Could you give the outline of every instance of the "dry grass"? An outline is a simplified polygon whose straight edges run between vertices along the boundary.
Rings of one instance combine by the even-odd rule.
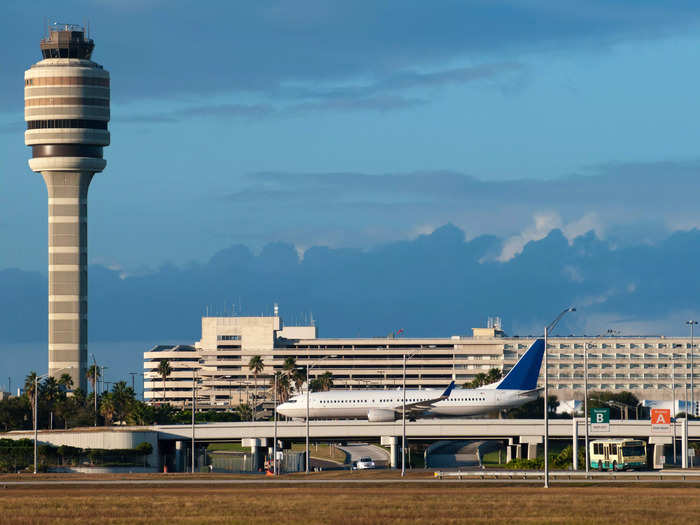
[[[509,486],[482,486],[447,484],[367,484],[357,485],[251,485],[216,487],[185,486],[181,487],[10,487],[0,491],[0,524],[134,523],[194,524],[205,523],[259,524],[276,523],[310,525],[324,523],[342,524],[413,523],[455,524],[460,523],[605,523],[628,524],[661,523],[697,523],[700,515],[700,489],[693,487],[608,486],[556,487],[547,490],[537,487]]]

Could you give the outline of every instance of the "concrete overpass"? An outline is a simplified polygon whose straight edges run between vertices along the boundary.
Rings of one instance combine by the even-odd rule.
[[[406,423],[406,434],[408,440],[485,439],[502,439],[508,442],[508,458],[521,457],[534,457],[538,445],[543,443],[544,425],[540,420],[454,419],[421,419]],[[125,448],[124,444],[148,441],[154,445],[154,459],[165,451],[173,451],[180,456],[190,445],[192,437],[192,425],[153,425],[138,427],[104,427],[66,430],[40,431],[38,441],[59,445],[63,444],[87,448]],[[402,430],[401,422],[372,422],[361,420],[323,420],[310,422],[310,436],[312,441],[370,440],[392,447],[392,459],[398,456]],[[254,453],[260,455],[265,447],[272,446],[274,435],[274,422],[209,423],[195,425],[195,440],[200,443],[240,441]],[[590,439],[619,437],[640,438],[652,445],[655,466],[660,465],[664,445],[673,443],[673,430],[660,434],[652,433],[650,421],[610,420],[610,432],[589,432]],[[571,439],[576,433],[581,440],[585,434],[584,419],[550,419],[549,434],[551,439]],[[306,424],[302,421],[283,421],[277,423],[277,438],[286,442],[303,441],[306,435]],[[677,438],[683,442],[687,431],[688,440],[700,440],[700,421],[680,421],[675,422]],[[33,439],[33,431],[13,431],[0,436],[14,439],[25,438]]]

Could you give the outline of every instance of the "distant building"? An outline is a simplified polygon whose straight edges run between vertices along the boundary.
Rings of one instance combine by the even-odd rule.
[[[259,317],[202,317],[202,338],[192,346],[155,347],[144,354],[145,400],[158,403],[163,397],[163,381],[153,371],[161,358],[169,359],[174,372],[165,382],[165,399],[172,403],[187,406],[191,403],[192,369],[197,368],[198,406],[228,408],[269,395],[273,371],[281,371],[286,357],[295,357],[298,366],[312,365],[311,379],[329,370],[333,374],[334,386],[340,388],[399,388],[402,382],[402,355],[408,354],[406,381],[409,388],[434,388],[446,386],[454,377],[459,386],[494,367],[507,372],[534,341],[534,337],[506,336],[497,322],[486,328],[474,328],[472,335],[437,338],[384,337],[380,338],[318,338],[316,326],[284,326],[279,315]],[[549,390],[562,401],[583,399],[584,383],[583,350],[588,343],[589,390],[630,391],[640,399],[672,400],[672,366],[675,371],[676,399],[690,399],[690,338],[625,336],[598,337],[549,337]],[[250,357],[260,355],[265,366],[256,381],[248,366]],[[696,351],[695,368],[700,367],[700,356]]]

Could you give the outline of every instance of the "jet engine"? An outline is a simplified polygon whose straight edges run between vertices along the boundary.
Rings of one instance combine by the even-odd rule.
[[[393,422],[395,419],[395,413],[393,410],[381,409],[368,409],[368,421],[373,422]]]

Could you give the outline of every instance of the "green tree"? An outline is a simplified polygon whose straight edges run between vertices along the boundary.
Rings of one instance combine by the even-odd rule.
[[[290,378],[293,383],[295,391],[300,394],[303,385],[306,380],[306,372],[305,368],[298,368],[294,369]]]
[[[73,389],[74,382],[70,374],[64,372],[60,377],[58,381],[58,385],[65,391],[69,391]]]
[[[102,397],[99,410],[102,416],[104,417],[106,425],[111,425],[113,418],[115,414],[115,405],[113,397],[111,393],[107,392]]]
[[[317,377],[318,391],[329,391],[333,386],[333,377],[331,371],[327,371]]]
[[[101,371],[98,365],[92,364],[86,371],[86,378],[92,387],[94,393],[96,391],[96,384],[97,380],[101,377]]]
[[[540,419],[544,417],[543,404],[543,400],[539,398],[518,407],[510,409],[505,412],[505,417],[512,419]],[[548,408],[550,417],[554,417],[556,410],[560,404],[556,396],[550,395],[548,398]]]
[[[137,400],[135,400],[126,418],[127,423],[131,425],[150,425],[156,420],[155,411],[153,407],[147,404]]]
[[[271,381],[271,385],[274,389],[275,377],[277,378],[276,385],[277,383],[277,399],[278,403],[283,403],[288,400],[291,388],[290,379],[288,375],[282,372],[276,372]]]
[[[486,385],[494,383],[498,381],[502,378],[502,371],[497,368],[491,368],[488,373],[477,373],[473,380],[464,384],[464,388],[471,389],[476,389]]]
[[[236,412],[239,416],[241,421],[251,421],[253,414],[252,408],[247,404],[241,404],[236,407]]]
[[[161,359],[156,370],[161,377],[163,381],[163,401],[165,404],[165,397],[166,381],[167,377],[171,375],[172,369],[168,360],[166,359]]]
[[[249,370],[253,373],[254,377],[254,392],[253,415],[253,420],[255,420],[255,408],[257,405],[257,401],[254,399],[257,398],[257,378],[260,373],[264,370],[264,363],[260,355],[256,355],[251,357],[248,364]]]
[[[486,377],[487,383],[485,384],[492,384],[498,382],[503,377],[502,370],[498,368],[491,368],[487,374],[487,379]]]
[[[131,410],[135,400],[135,394],[132,388],[128,386],[125,381],[119,381],[113,385],[112,392],[112,398],[114,403],[115,413],[115,417],[117,421],[125,421],[129,412]]]
[[[24,392],[27,397],[29,401],[32,415],[33,420],[35,416],[35,406],[38,399],[35,399],[38,394],[37,389],[38,384],[36,372],[31,372],[25,379],[24,388]]]
[[[294,372],[297,368],[296,357],[290,356],[285,358],[284,363],[282,369],[287,376],[291,378]]]

